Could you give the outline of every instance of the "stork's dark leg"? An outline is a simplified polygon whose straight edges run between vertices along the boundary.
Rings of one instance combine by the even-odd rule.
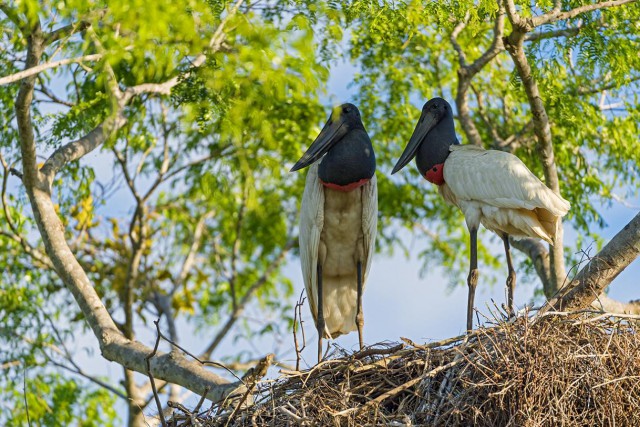
[[[509,237],[506,233],[502,237],[503,239],[506,257],[508,269],[508,277],[506,283],[507,288],[508,292],[507,303],[509,314],[509,316],[513,316],[515,314],[513,306],[513,301],[514,291],[516,283],[516,275],[515,271],[513,267],[510,251]]]
[[[471,331],[473,327],[473,315],[475,291],[478,279],[477,258],[477,228],[473,229],[470,229],[470,269],[467,281],[468,287],[468,297],[467,320],[467,330]]]
[[[317,269],[317,320],[318,342],[318,362],[320,362],[322,358],[322,343],[325,326],[325,321],[323,311],[323,297],[322,274],[322,267],[318,262]]]
[[[358,330],[360,349],[361,351],[364,347],[363,338],[363,333],[364,319],[362,305],[363,284],[362,275],[362,265],[361,261],[357,261],[357,304],[356,323]]]

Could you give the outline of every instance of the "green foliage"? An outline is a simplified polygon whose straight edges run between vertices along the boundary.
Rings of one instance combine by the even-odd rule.
[[[0,421],[5,425],[34,425],[57,427],[67,426],[71,424],[83,427],[95,427],[118,424],[118,417],[114,407],[115,399],[111,393],[103,389],[83,386],[72,379],[67,379],[58,374],[40,373],[33,375],[32,371],[28,370],[19,375],[15,380],[4,380],[0,382],[5,386],[2,395],[4,400],[0,405]]]
[[[246,4],[232,17],[230,1],[33,1],[7,2],[9,14],[0,13],[0,38],[0,67],[7,76],[23,67],[27,36],[39,18],[44,32],[82,23],[83,30],[54,42],[45,50],[43,61],[100,54],[100,58],[53,68],[39,74],[32,111],[39,155],[46,155],[68,142],[81,137],[112,115],[118,93],[140,84],[179,79],[171,94],[147,94],[134,98],[122,112],[128,123],[100,148],[100,160],[73,162],[59,172],[53,184],[53,197],[69,243],[112,316],[120,323],[130,289],[136,324],[148,326],[160,313],[159,297],[169,298],[172,317],[215,334],[246,298],[249,308],[266,320],[258,325],[241,317],[230,338],[266,336],[277,342],[291,327],[293,285],[280,268],[289,259],[285,249],[296,252],[297,216],[305,175],[286,172],[318,132],[327,115],[326,85],[334,64],[347,58],[358,68],[351,86],[377,153],[379,195],[379,252],[410,251],[405,239],[411,233],[419,238],[425,274],[434,266],[446,267],[452,282],[461,282],[467,268],[468,237],[461,212],[450,206],[411,168],[392,178],[389,170],[409,138],[423,102],[434,96],[456,99],[460,58],[449,37],[460,20],[469,20],[456,39],[470,64],[490,47],[498,9],[496,1],[327,1],[285,0]],[[605,222],[591,202],[609,203],[620,189],[638,192],[640,58],[637,54],[640,8],[637,3],[585,14],[534,30],[537,38],[524,44],[551,123],[562,193],[573,204],[569,219],[580,234],[598,242],[597,228]],[[8,348],[0,363],[10,363],[0,384],[4,403],[16,409],[0,416],[5,425],[25,424],[23,380],[25,372],[30,416],[35,425],[114,425],[114,395],[51,365],[53,350],[86,326],[81,313],[49,265],[36,254],[44,251],[21,182],[2,169],[7,184],[0,221],[0,343]],[[507,52],[500,53],[475,76],[468,96],[472,119],[486,147],[512,151],[539,176],[543,176],[524,87]],[[14,108],[0,110],[0,152],[8,167],[20,167],[21,157]],[[224,40],[197,70],[190,67],[201,52],[207,52],[218,27],[227,18]],[[479,254],[483,265],[501,269],[503,263],[488,247],[495,242],[485,234]],[[551,0],[535,3],[516,1],[521,14],[528,18],[554,6]],[[12,107],[20,84],[0,85],[0,104]],[[581,28],[567,36],[547,37],[552,31]],[[580,1],[562,1],[564,10],[584,4]],[[525,261],[524,272],[533,280],[533,266]],[[582,255],[567,253],[569,267]],[[469,143],[458,123],[462,143]],[[249,359],[249,352],[229,356]],[[140,261],[131,272],[137,250]]]
[[[601,215],[588,200],[611,201],[614,188],[623,188],[631,194],[638,189],[637,153],[640,148],[637,101],[640,65],[637,53],[639,6],[635,4],[581,15],[566,22],[539,28],[538,33],[580,25],[580,32],[570,37],[541,38],[527,43],[525,48],[551,121],[555,153],[561,177],[561,192],[572,204],[570,219],[579,232],[586,233],[605,225]],[[344,11],[342,23],[350,28],[349,53],[351,60],[361,65],[355,80],[355,89],[367,128],[372,135],[381,170],[391,165],[408,140],[422,103],[434,96],[455,98],[459,67],[458,56],[449,38],[454,28],[469,11],[468,23],[457,38],[469,64],[479,58],[491,44],[497,5],[492,1],[449,2],[340,2]],[[472,119],[486,147],[513,151],[539,176],[543,176],[530,121],[531,117],[525,93],[507,53],[503,51],[473,79],[469,97]],[[395,222],[391,218],[410,228],[416,218],[431,225],[426,234],[425,267],[444,265],[459,273],[462,266],[456,255],[464,251],[464,227],[460,215],[453,212],[414,171],[380,183],[380,207],[384,225]],[[383,226],[383,239],[391,242],[397,230]],[[524,3],[519,12],[529,17],[533,11]],[[487,251],[481,263],[496,264]],[[575,8],[579,2],[564,2],[563,9]],[[551,1],[537,6],[542,9],[549,8]],[[457,129],[465,144],[463,129]],[[503,145],[510,138],[518,142]],[[610,110],[605,104],[618,105]]]

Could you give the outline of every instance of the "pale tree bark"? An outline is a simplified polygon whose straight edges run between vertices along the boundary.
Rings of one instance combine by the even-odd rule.
[[[632,262],[640,256],[640,214],[637,214],[623,229],[618,232],[600,252],[590,259],[587,263],[570,282],[566,285],[540,310],[540,314],[550,311],[572,311],[584,309],[591,305],[608,311],[623,312],[635,314],[640,314],[640,302],[636,301],[625,304],[619,303],[602,294],[609,284]]]
[[[456,104],[459,120],[465,134],[470,143],[475,145],[482,146],[482,141],[479,133],[471,117],[467,98],[472,79],[476,76],[479,71],[505,49],[502,41],[504,30],[504,8],[500,6],[495,22],[493,32],[493,40],[491,46],[480,57],[470,64],[467,61],[466,55],[457,41],[457,37],[466,26],[469,18],[469,14],[466,15],[464,20],[458,23],[450,36],[450,40],[458,55],[459,68],[458,71],[458,85],[456,99]]]
[[[70,249],[64,234],[64,227],[57,215],[51,196],[51,185],[56,173],[68,163],[78,159],[101,145],[127,122],[122,111],[133,98],[141,94],[167,94],[178,82],[177,76],[163,83],[146,84],[120,90],[112,72],[107,67],[107,79],[112,95],[116,101],[112,115],[102,124],[85,136],[61,147],[50,156],[40,171],[37,165],[36,143],[31,113],[31,109],[37,72],[28,71],[39,66],[47,41],[55,39],[60,35],[45,34],[37,21],[18,25],[25,35],[27,42],[27,54],[25,70],[20,76],[20,87],[15,105],[22,159],[22,178],[47,255],[61,280],[74,297],[98,341],[102,354],[106,359],[120,364],[127,370],[147,373],[146,357],[152,353],[152,349],[124,335],[118,328],[103,304],[87,275]],[[198,394],[207,393],[208,398],[216,402],[233,391],[242,390],[242,384],[229,382],[223,378],[205,369],[203,365],[188,360],[176,352],[168,354],[159,353],[150,362],[150,369],[155,378],[180,385]],[[238,0],[213,35],[209,46],[212,52],[218,50],[224,41],[224,26],[229,16],[237,12],[243,0]],[[201,54],[191,62],[194,68],[205,63],[206,55]],[[133,374],[127,371],[124,382],[133,382]],[[128,397],[143,402],[135,396]]]
[[[537,151],[543,167],[546,185],[556,193],[560,195],[559,179],[554,154],[550,123],[537,83],[534,78],[524,51],[524,42],[526,34],[531,29],[518,15],[512,0],[506,0],[505,5],[509,19],[512,25],[512,32],[504,40],[505,46],[512,58],[522,82],[530,105],[533,120],[534,132],[537,138]],[[563,246],[564,229],[560,223],[554,240],[554,244],[550,249],[550,266],[551,270],[550,281],[552,288],[559,289],[566,275],[564,260],[564,250]]]
[[[540,279],[543,286],[543,290],[547,300],[552,301],[557,295],[557,290],[553,289],[549,278],[551,273],[549,259],[549,253],[546,246],[540,241],[536,239],[528,238],[518,240],[511,238],[510,242],[513,247],[519,250],[529,257],[532,261],[537,274]],[[640,300],[625,302],[616,300],[606,295],[603,291],[613,278],[612,276],[610,281],[601,281],[602,291],[598,294],[593,294],[593,300],[581,308],[587,308],[590,304],[594,308],[608,312],[617,313],[640,314]],[[619,255],[623,258],[615,262],[619,267],[621,271],[633,261],[633,256],[630,258],[628,253]],[[574,279],[570,279],[568,284],[559,292],[563,292],[573,286],[579,285],[575,280],[579,280],[577,275]],[[593,257],[594,259],[601,256],[602,252]],[[623,231],[627,230],[629,225]],[[614,239],[618,239],[617,235]]]

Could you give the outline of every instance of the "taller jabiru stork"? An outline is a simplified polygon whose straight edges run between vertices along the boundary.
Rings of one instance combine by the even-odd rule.
[[[440,195],[449,203],[458,207],[463,212],[470,235],[470,269],[467,282],[469,288],[467,314],[467,330],[472,330],[474,298],[478,278],[477,259],[477,231],[480,224],[498,234],[503,239],[508,269],[507,287],[509,313],[513,314],[513,295],[516,279],[510,252],[509,236],[539,238],[553,245],[560,219],[569,211],[570,203],[544,185],[524,164],[518,157],[506,152],[484,149],[474,145],[459,145],[455,134],[452,110],[448,102],[441,98],[433,98],[424,104],[420,118],[407,146],[393,169],[392,174],[400,170],[414,157],[421,176],[438,187]]]
[[[301,206],[299,243],[303,277],[311,311],[318,331],[318,362],[322,356],[322,337],[333,338],[358,329],[361,350],[363,346],[363,325],[362,296],[374,249],[377,227],[377,187],[375,174],[376,164],[372,144],[361,120],[360,113],[355,105],[347,103],[335,108],[325,126],[309,148],[290,171],[296,171],[309,165]]]

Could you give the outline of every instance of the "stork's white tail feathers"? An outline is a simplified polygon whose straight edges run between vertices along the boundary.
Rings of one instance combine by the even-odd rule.
[[[570,203],[544,185],[524,164],[520,159],[509,153],[468,145],[453,145],[444,167],[444,179],[446,183],[440,191],[445,200],[460,207],[464,214],[469,226],[477,226],[476,222],[481,222],[486,228],[501,233],[506,233],[514,237],[536,237],[553,244],[561,218],[569,211]]]

